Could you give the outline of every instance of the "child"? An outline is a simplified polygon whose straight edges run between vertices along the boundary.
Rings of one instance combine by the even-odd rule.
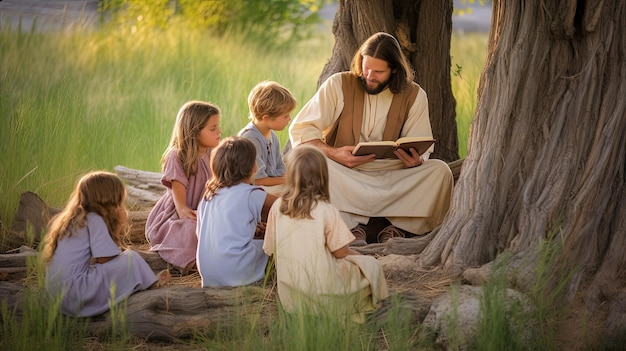
[[[163,175],[161,181],[168,189],[162,198],[155,204],[146,221],[146,237],[151,246],[151,251],[157,251],[164,260],[172,264],[183,274],[194,268],[197,248],[196,221],[196,209],[204,191],[204,187],[211,176],[209,162],[210,150],[218,145],[221,136],[219,108],[211,103],[199,101],[191,101],[184,104],[178,112],[170,143],[162,158]]]
[[[255,159],[256,154],[254,145],[249,140],[239,137],[230,137],[225,139],[212,151],[211,166],[213,177],[207,184],[205,193],[198,208],[198,240],[197,263],[203,287],[231,287],[247,285],[263,278],[268,257],[262,250],[262,240],[253,239],[256,226],[267,213],[276,198],[253,184],[253,178],[256,171]]]
[[[284,175],[286,168],[281,156],[280,143],[277,135],[274,131],[283,130],[291,120],[290,113],[296,108],[296,100],[288,89],[273,81],[263,81],[255,86],[248,95],[249,115],[250,121],[237,135],[253,141],[257,153],[256,162],[258,167],[255,176],[255,185],[261,185],[267,191],[273,194],[279,194],[285,182]]]
[[[51,220],[49,231],[45,237],[42,259],[46,266],[46,287],[53,296],[61,294],[61,311],[71,316],[84,317],[99,315],[109,310],[109,299],[118,303],[137,291],[166,284],[171,279],[167,270],[156,276],[146,262],[135,252],[131,250],[121,251],[123,230],[127,227],[128,216],[125,205],[126,193],[124,185],[120,179],[112,173],[98,171],[86,174],[78,182],[65,208]]]
[[[277,292],[282,306],[288,312],[304,311],[311,313],[318,313],[340,307],[345,308],[355,321],[363,322],[364,312],[375,310],[381,301],[388,296],[385,278],[378,262],[374,257],[361,255],[348,246],[355,238],[340,217],[339,211],[330,204],[328,169],[326,157],[314,146],[301,145],[291,151],[287,165],[286,191],[273,205],[268,216],[267,227],[263,247],[267,255],[275,255],[277,278]]]

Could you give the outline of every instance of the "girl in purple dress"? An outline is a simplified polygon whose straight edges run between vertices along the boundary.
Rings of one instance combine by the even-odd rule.
[[[164,153],[162,159],[162,183],[168,190],[152,209],[147,219],[145,235],[151,246],[150,251],[157,251],[162,258],[184,274],[194,267],[198,242],[196,234],[196,210],[207,182],[211,177],[209,162],[210,150],[219,144],[221,133],[219,126],[220,112],[218,107],[208,102],[190,101],[183,105],[178,113],[169,146]]]
[[[157,277],[146,262],[135,252],[131,250],[121,251],[123,233],[128,227],[128,214],[125,206],[126,192],[123,182],[114,174],[100,171],[86,174],[78,182],[65,208],[51,220],[49,231],[45,236],[42,259],[46,266],[46,287],[51,296],[61,296],[61,309],[63,313],[73,316],[84,317],[99,315],[109,310],[109,301],[120,302],[135,292],[153,287],[159,287],[169,282],[171,277],[168,270],[160,272]]]

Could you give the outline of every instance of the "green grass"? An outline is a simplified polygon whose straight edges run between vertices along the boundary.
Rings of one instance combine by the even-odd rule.
[[[218,38],[196,30],[191,30],[178,26],[167,31],[149,30],[133,33],[120,30],[92,31],[80,30],[57,33],[21,32],[0,29],[0,152],[4,155],[0,160],[0,217],[5,226],[9,226],[16,211],[20,194],[32,190],[51,206],[62,207],[76,179],[85,172],[96,169],[112,170],[117,165],[152,171],[160,171],[160,156],[167,145],[178,109],[186,100],[197,99],[211,101],[221,107],[223,136],[235,134],[247,121],[247,93],[257,82],[267,79],[275,80],[289,88],[298,101],[297,111],[315,92],[318,77],[332,51],[333,39],[328,32],[285,49],[272,51],[230,37]],[[460,146],[466,145],[467,131],[475,104],[474,92],[479,70],[473,67],[481,62],[482,37],[455,36],[454,41],[460,46],[466,60],[462,61],[453,52],[453,62],[462,66],[462,78],[452,77],[458,106]],[[278,134],[283,143],[288,139],[286,130]]]
[[[88,170],[97,169],[111,170],[117,165],[153,171],[160,171],[160,157],[167,145],[178,109],[186,100],[199,99],[213,102],[221,107],[224,136],[236,133],[247,121],[247,94],[254,85],[264,79],[275,80],[291,89],[300,104],[314,94],[318,76],[332,47],[332,42],[326,38],[311,39],[287,52],[271,52],[225,38],[221,39],[181,28],[163,32],[145,33],[140,37],[117,32],[96,33],[75,31],[56,34],[22,33],[0,30],[0,86],[1,150],[3,156],[0,160],[0,217],[5,225],[10,223],[17,207],[20,193],[27,191],[37,192],[49,205],[58,207],[63,205],[76,179]],[[286,140],[287,132],[281,132],[281,139]]]
[[[454,33],[451,39],[452,77],[451,82],[452,90],[456,100],[456,116],[459,145],[459,153],[462,158],[466,156],[471,122],[477,105],[477,92],[478,84],[486,52],[487,34],[478,33],[460,34]]]

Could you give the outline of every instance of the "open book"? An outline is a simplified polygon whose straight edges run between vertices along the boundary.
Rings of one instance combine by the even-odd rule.
[[[413,148],[421,155],[428,150],[435,140],[429,137],[405,137],[392,141],[360,142],[353,151],[352,154],[358,156],[363,155],[376,154],[376,159],[397,158],[394,152],[397,148],[401,148],[410,155],[410,148]]]

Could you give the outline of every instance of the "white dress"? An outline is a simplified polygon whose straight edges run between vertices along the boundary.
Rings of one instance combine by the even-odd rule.
[[[341,219],[338,210],[326,202],[319,202],[311,213],[312,219],[295,219],[281,213],[279,207],[282,200],[279,198],[273,205],[269,214],[263,248],[268,255],[275,255],[277,278],[277,291],[282,306],[288,312],[300,311],[318,313],[325,311],[339,313],[342,308],[357,321],[362,321],[363,313],[376,309],[380,302],[388,296],[386,281],[379,262],[373,256],[357,255],[350,255],[340,259],[335,258],[332,253],[353,241],[354,237]]]
[[[79,317],[85,317],[99,315],[109,310],[109,299],[118,303],[135,292],[146,289],[156,282],[156,276],[147,263],[135,252],[131,250],[121,251],[112,239],[103,218],[95,213],[88,213],[86,226],[80,229],[72,230],[72,235],[59,240],[53,256],[47,267],[46,278],[46,285],[49,292],[53,297],[63,293],[61,309],[66,314]],[[107,257],[116,256],[108,262],[100,264],[90,264],[91,258]]]

